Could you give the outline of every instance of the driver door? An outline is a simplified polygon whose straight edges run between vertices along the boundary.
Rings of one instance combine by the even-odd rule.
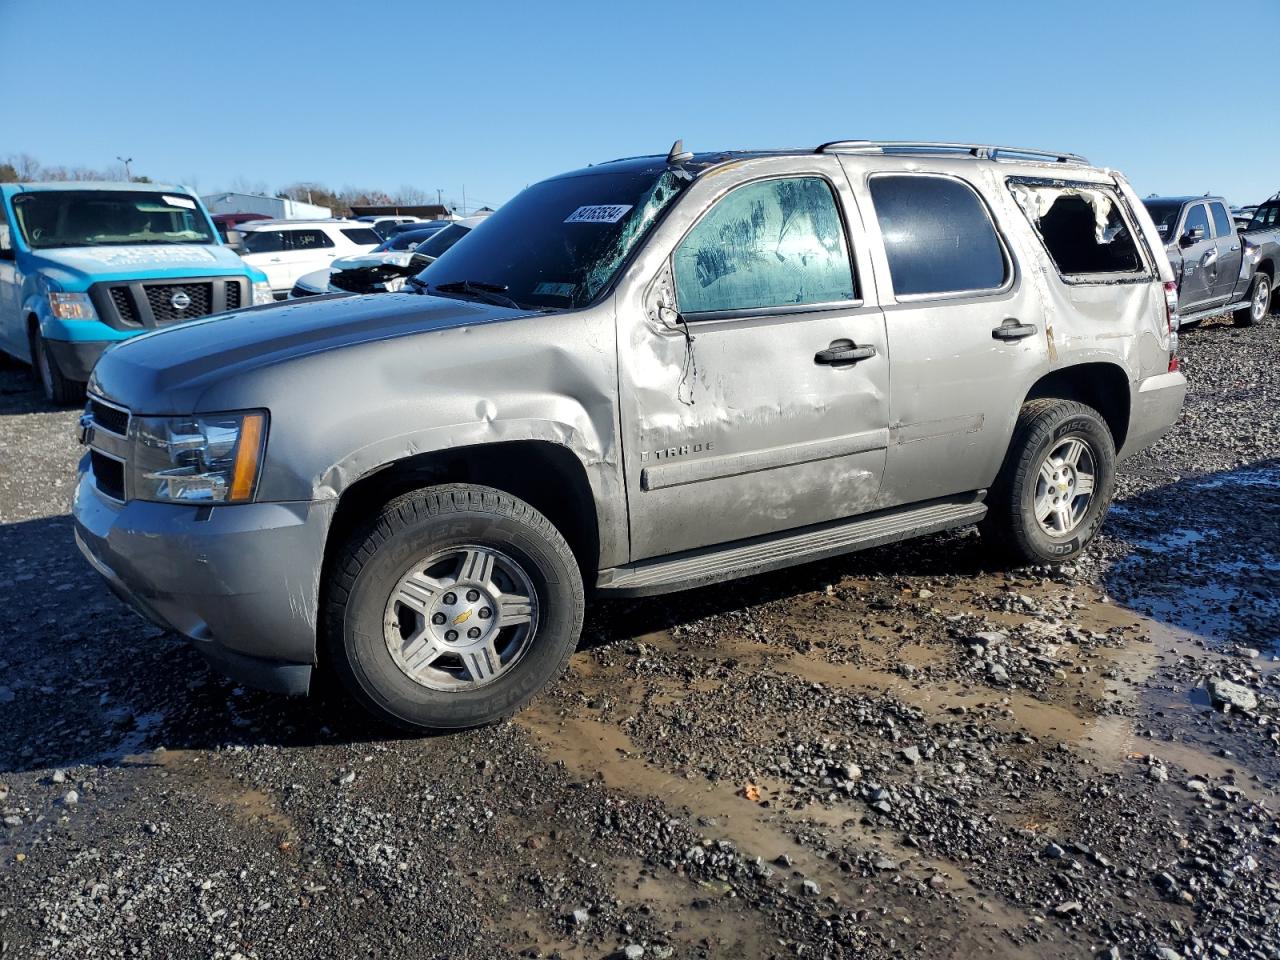
[[[817,156],[739,165],[691,186],[649,247],[662,247],[662,261],[641,309],[619,311],[622,427],[633,561],[773,533],[858,514],[874,507],[885,465],[888,430],[889,361],[883,315],[876,303],[861,227],[848,182],[835,158]]]
[[[1182,273],[1179,291],[1179,310],[1186,313],[1211,306],[1214,300],[1214,288],[1218,274],[1218,251],[1213,235],[1206,206],[1202,201],[1188,205],[1184,212],[1183,223],[1177,233],[1177,242],[1181,248],[1182,262]]]

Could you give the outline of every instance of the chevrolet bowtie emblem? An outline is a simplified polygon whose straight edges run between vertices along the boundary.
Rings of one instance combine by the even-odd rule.
[[[467,610],[454,618],[452,622],[454,626],[460,625],[467,621],[472,616],[472,610]]]

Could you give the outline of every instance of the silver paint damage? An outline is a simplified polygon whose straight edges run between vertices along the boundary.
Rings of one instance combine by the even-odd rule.
[[[138,413],[161,414],[264,408],[271,416],[258,504],[214,508],[212,523],[252,522],[259,508],[286,505],[305,512],[308,539],[293,541],[264,524],[253,544],[269,584],[235,624],[237,650],[299,663],[313,662],[323,547],[337,503],[353,485],[408,458],[522,441],[546,442],[573,454],[587,475],[598,521],[601,569],[851,517],[865,512],[984,490],[1000,468],[1020,405],[1041,378],[1085,362],[1120,368],[1132,393],[1133,421],[1124,454],[1152,441],[1172,423],[1181,402],[1180,376],[1169,373],[1161,281],[1172,273],[1149,217],[1126,183],[1108,171],[1073,165],[1072,178],[1117,189],[1142,239],[1147,272],[1139,282],[1065,283],[1049,262],[1035,230],[1007,187],[1008,176],[1051,176],[1055,164],[945,158],[795,153],[736,159],[701,172],[652,230],[611,293],[591,308],[540,314],[406,293],[291,302],[137,338],[103,356],[90,388]],[[699,319],[681,318],[670,272],[671,254],[695,222],[730,190],[760,178],[821,176],[838,197],[860,299],[812,309],[761,311]],[[897,299],[866,183],[870,175],[887,171],[963,177],[986,202],[1009,256],[1009,279],[998,291]],[[210,571],[232,561],[211,541],[202,547],[162,527],[144,547],[110,526],[107,508],[95,505],[85,513],[102,527],[107,553],[150,550],[161,564],[197,556]],[[840,339],[875,348],[875,356],[848,366],[818,365],[814,355]],[[993,339],[991,330],[1009,318],[1038,326],[1038,335],[1011,343]],[[164,580],[163,570],[148,568],[138,576]]]

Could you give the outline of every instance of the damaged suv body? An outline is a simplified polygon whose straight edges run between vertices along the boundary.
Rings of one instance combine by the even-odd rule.
[[[334,670],[358,700],[382,718],[410,727],[461,727],[492,721],[520,707],[563,668],[579,637],[586,591],[635,596],[687,588],[974,523],[1016,561],[1062,561],[1079,553],[1099,529],[1112,496],[1115,462],[1152,443],[1177,420],[1186,386],[1177,368],[1173,276],[1154,225],[1124,178],[1070,155],[970,145],[842,141],[807,151],[657,155],[605,163],[530,186],[414,279],[412,292],[301,301],[142,337],[109,353],[96,369],[81,433],[88,445],[75,498],[76,540],[115,591],[155,622],[183,633],[232,676],[275,690],[304,693],[317,666]]]

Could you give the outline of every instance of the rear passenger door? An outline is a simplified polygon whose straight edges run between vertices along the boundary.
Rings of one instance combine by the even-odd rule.
[[[1230,301],[1241,287],[1239,294],[1244,295],[1244,285],[1239,282],[1243,259],[1243,254],[1241,241],[1229,212],[1221,201],[1214,201],[1208,204],[1214,229],[1214,240],[1217,257],[1217,273],[1212,292],[1215,300]]]
[[[1048,340],[1041,299],[1015,259],[992,211],[993,205],[1011,217],[1010,203],[1003,197],[985,198],[971,182],[951,174],[885,169],[870,158],[842,157],[862,207],[879,229],[870,228],[872,257],[878,274],[892,364],[889,443],[881,508],[986,488],[992,483],[1004,457],[1022,401],[1030,388],[1049,368]]]

